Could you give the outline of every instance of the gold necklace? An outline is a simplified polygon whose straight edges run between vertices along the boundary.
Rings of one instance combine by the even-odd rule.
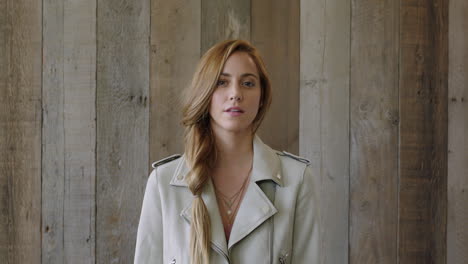
[[[218,197],[222,202],[223,207],[226,207],[227,210],[221,210],[222,213],[223,211],[222,217],[228,221],[224,221],[227,222],[229,228],[232,226],[234,218],[235,213],[238,209],[240,205],[240,201],[243,193],[247,184],[248,180],[250,177],[250,173],[252,169],[252,167],[251,167],[243,183],[238,191],[230,197],[224,194],[218,189],[216,185],[214,185],[216,194],[218,195]],[[233,205],[235,205],[234,209]],[[226,211],[225,213],[223,212]]]

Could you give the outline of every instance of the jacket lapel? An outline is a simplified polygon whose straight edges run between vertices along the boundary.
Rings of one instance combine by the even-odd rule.
[[[259,137],[255,134],[253,144],[254,156],[250,182],[245,193],[232,228],[228,246],[225,237],[224,230],[214,189],[211,179],[207,183],[202,192],[202,197],[209,213],[211,221],[212,235],[212,246],[214,250],[228,257],[228,249],[240,241],[278,211],[257,184],[257,182],[268,180],[275,182],[278,186],[283,186],[283,182],[281,174],[281,163],[275,151],[263,143]],[[186,186],[185,177],[189,171],[185,161],[184,155],[182,155],[170,184],[174,186]],[[186,207],[181,211],[181,216],[191,223],[191,213],[192,201],[190,201]]]
[[[281,171],[281,164],[276,152],[262,142],[256,134],[253,143],[254,156],[253,159],[253,165],[250,183],[245,193],[239,209],[236,216],[230,236],[228,247],[228,250],[244,238],[264,222],[272,216],[277,213],[277,210],[264,192],[260,188],[257,183],[261,181],[269,180],[275,182],[278,186],[283,186]]]

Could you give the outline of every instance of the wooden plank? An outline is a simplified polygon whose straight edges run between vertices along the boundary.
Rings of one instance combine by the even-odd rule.
[[[249,40],[250,36],[251,23],[250,0],[201,0],[201,51],[203,55],[210,47],[221,41],[226,39],[239,38]]]
[[[448,0],[438,0],[436,1],[402,1],[400,9],[401,24],[400,43],[400,168],[398,251],[399,263],[446,263],[446,242],[447,152],[447,95],[448,37]]]
[[[117,2],[109,0],[102,0],[97,4],[97,81],[96,114],[97,118],[96,177],[96,263],[129,263],[133,262],[136,234],[140,212],[139,206],[142,195],[142,186],[145,186],[149,172],[148,168],[149,152],[149,74],[150,0],[131,1],[127,0]]]
[[[454,264],[460,264],[467,263],[468,256],[468,174],[468,126],[468,40],[466,37],[468,34],[468,2],[465,0],[450,0],[449,5],[449,49],[448,54],[449,62],[448,97],[448,207],[447,230],[447,263]]]
[[[41,263],[41,236],[40,232],[41,210],[41,72],[42,1],[13,0],[1,0],[0,5],[0,128],[0,256],[2,263],[14,264],[19,263]]]
[[[398,84],[399,2],[387,0],[381,1],[364,1],[352,0],[351,33],[350,130],[350,172],[349,263],[370,263],[389,264],[397,263],[397,242],[398,154]]]
[[[43,138],[43,158],[42,205],[43,210],[42,219],[42,263],[94,263],[95,235],[94,231],[95,221],[95,201],[94,196],[95,184],[95,104],[96,38],[95,34],[96,16],[96,0],[89,0],[77,2],[51,0],[44,1],[43,62],[43,107],[44,111]]]
[[[179,109],[181,108],[180,95],[191,81],[197,63],[200,57],[201,33],[201,0],[194,1],[184,0],[167,1],[163,0],[153,0],[151,6],[151,33],[150,96],[150,159],[148,163],[148,169],[152,162],[175,153],[182,153],[184,149],[183,133],[184,129],[181,123],[181,115]],[[144,192],[144,184],[139,188]]]
[[[349,202],[349,74],[350,55],[349,51],[350,43],[350,1],[336,0],[328,0],[312,1],[302,0],[301,5],[301,27],[300,94],[300,128],[299,132],[300,154],[311,160],[313,173],[320,178],[321,220],[320,263],[348,263],[348,224]]]
[[[64,195],[65,199],[64,224],[64,250],[67,263],[95,263],[95,224],[96,140],[96,7],[97,0],[83,0],[81,1],[66,1],[64,11],[64,73],[65,81],[64,89],[65,93],[64,100],[65,159],[65,185]]]
[[[64,51],[64,41],[63,37],[64,33],[64,1],[48,0],[43,2],[43,55],[42,90],[43,98],[42,102],[43,114],[42,137],[42,151],[43,155],[42,168],[42,263],[65,263],[64,246],[64,202],[65,148],[64,141],[65,137],[64,124],[64,59],[63,55]]]
[[[279,0],[251,0],[252,25],[251,30],[251,41],[259,50],[264,60],[272,81],[273,99],[271,107],[260,128],[259,133],[263,140],[272,147],[279,150],[285,150],[294,153],[298,153],[299,147],[299,85],[300,25],[300,0],[285,1]]]

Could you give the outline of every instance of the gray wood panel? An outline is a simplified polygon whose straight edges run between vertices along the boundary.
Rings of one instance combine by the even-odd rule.
[[[205,53],[210,47],[217,43],[226,39],[240,38],[241,39],[250,40],[251,22],[251,0],[201,0],[201,54]]]
[[[352,0],[351,34],[350,125],[350,173],[349,260],[350,264],[365,263],[377,263],[384,264],[397,263],[398,167],[398,97],[399,3],[395,1],[364,1]]]
[[[41,263],[41,235],[40,231],[41,211],[41,78],[42,1],[15,0],[17,1],[0,0],[0,7],[0,151],[0,259],[2,263],[14,264],[27,263]]]
[[[95,195],[95,111],[96,31],[96,0],[75,2],[54,0],[44,2],[43,14],[44,24],[43,37],[44,41],[43,50],[43,118],[44,122],[43,126],[42,207],[42,263],[95,263]]]
[[[272,104],[268,113],[259,130],[259,133],[263,140],[272,147],[279,150],[285,150],[294,153],[298,153],[299,147],[299,85],[300,25],[300,0],[287,1],[277,0],[252,0],[251,7],[252,20],[251,35],[251,41],[259,50],[264,60],[272,81],[273,97]]]
[[[133,262],[136,234],[140,212],[142,192],[148,178],[149,143],[149,80],[150,0],[127,1],[119,1],[102,0],[97,4],[97,91],[96,104],[97,128],[96,159],[96,263],[129,263]]]
[[[310,159],[313,172],[320,180],[320,200],[321,215],[320,263],[348,263],[348,224],[349,202],[349,73],[350,55],[349,51],[350,41],[350,1],[337,0],[333,1],[328,0],[312,1],[302,0],[301,5],[301,22],[300,99],[300,112],[299,149],[301,155]]]
[[[150,159],[148,165],[148,169],[153,162],[175,153],[183,153],[184,149],[183,142],[183,136],[184,128],[181,124],[181,105],[180,96],[182,92],[190,83],[197,63],[200,57],[201,41],[201,0],[194,1],[188,0],[176,0],[172,1],[158,0],[153,0],[151,6],[151,33],[150,96]]]
[[[64,141],[65,137],[64,122],[64,59],[63,55],[64,51],[64,2],[55,0],[43,1],[43,57],[42,90],[43,98],[42,102],[43,114],[42,137],[42,151],[43,155],[42,166],[42,263],[65,263],[64,240],[64,211],[68,208],[65,208],[64,196],[65,186],[65,146]]]
[[[448,206],[447,229],[447,263],[454,264],[466,264],[468,260],[468,166],[468,50],[468,40],[466,37],[468,34],[468,1],[464,0],[450,0],[449,5],[449,47],[448,51],[449,57],[448,92]]]

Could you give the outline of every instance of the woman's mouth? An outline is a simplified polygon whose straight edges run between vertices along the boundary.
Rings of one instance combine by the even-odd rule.
[[[231,116],[238,116],[244,113],[244,111],[239,107],[230,107],[223,112],[225,112]]]

